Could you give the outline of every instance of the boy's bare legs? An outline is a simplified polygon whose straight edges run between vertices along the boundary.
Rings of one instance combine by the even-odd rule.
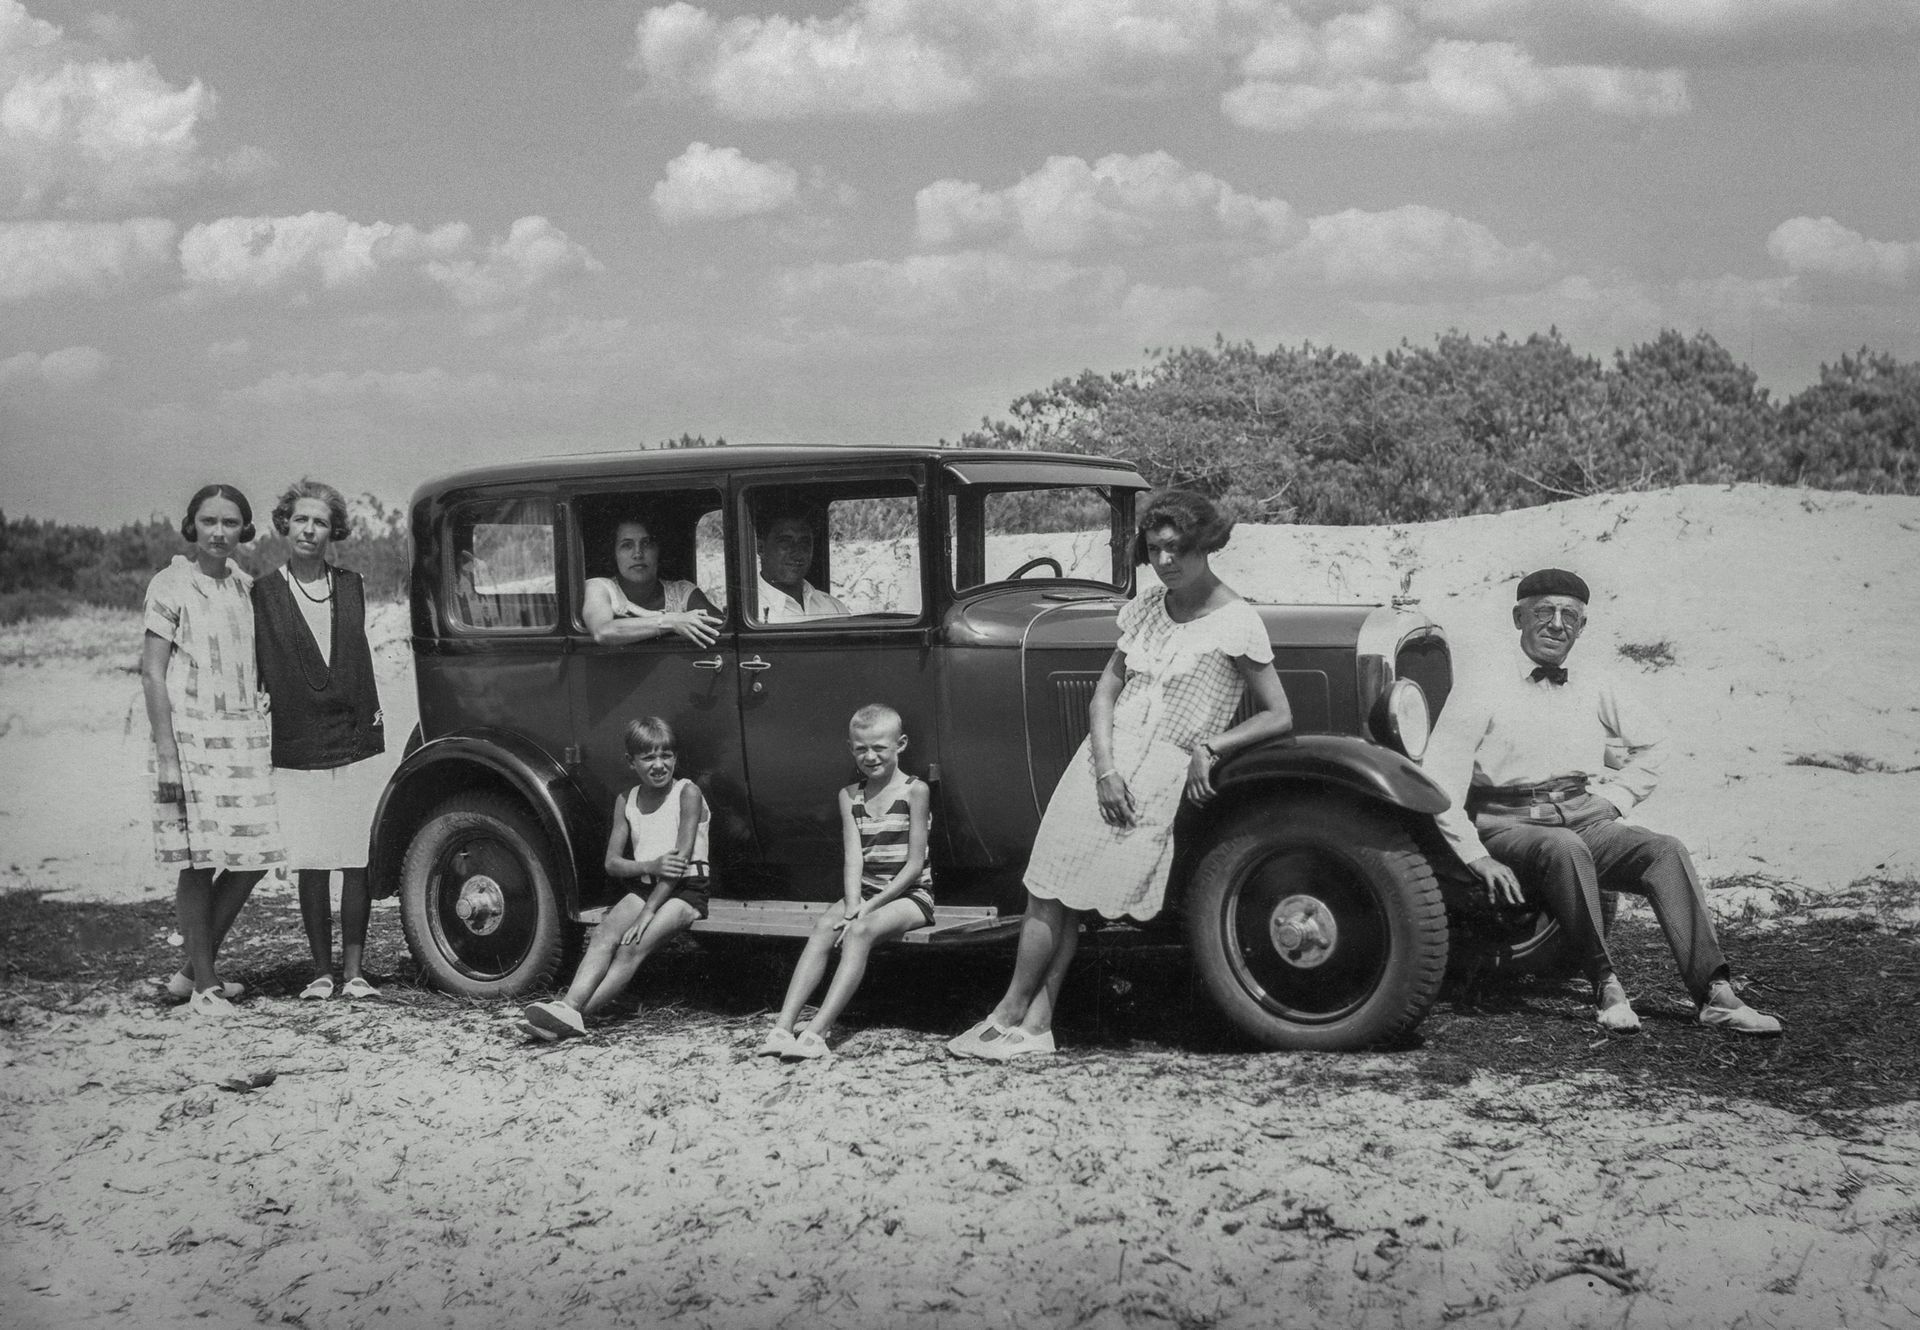
[[[586,1005],[608,974],[621,938],[638,920],[644,910],[645,898],[631,892],[612,906],[594,931],[563,1001],[575,1010],[584,1014]]]
[[[845,916],[845,905],[841,902],[824,911],[813,932],[809,937],[797,962],[780,1013],[775,1022],[777,1028],[792,1033],[803,1008],[824,977],[839,931],[836,927]]]
[[[1056,900],[1029,894],[1017,951],[1014,970],[1006,993],[990,1015],[995,1025],[1003,1029],[1027,1024],[1037,1005],[1043,1023],[1033,1033],[1050,1029],[1054,999],[1077,947],[1078,915]]]
[[[627,987],[642,962],[663,944],[689,927],[699,918],[698,911],[684,900],[673,897],[664,903],[649,922],[640,939],[632,945],[620,945],[615,934],[616,948],[603,978],[581,1007],[582,1015],[592,1015],[610,1003]]]
[[[332,918],[328,890],[330,874],[327,870],[302,870],[297,871],[296,880],[302,920],[312,960],[314,978],[332,978]],[[345,912],[345,889],[343,884],[343,917]]]
[[[342,869],[341,924],[341,947],[343,978],[347,981],[363,977],[362,968],[365,944],[370,924],[371,902],[367,868]]]
[[[876,943],[900,936],[927,923],[926,916],[914,902],[901,898],[890,902],[846,927],[840,949],[841,955],[830,986],[814,1017],[805,1028],[824,1038],[852,998],[864,976],[871,949]]]

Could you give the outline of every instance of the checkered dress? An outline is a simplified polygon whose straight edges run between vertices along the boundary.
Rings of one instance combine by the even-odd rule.
[[[286,864],[271,776],[271,721],[258,685],[250,578],[235,567],[223,578],[209,578],[181,555],[149,582],[143,627],[171,643],[166,682],[185,800],[166,804],[158,799],[157,752],[149,746],[155,856],[162,868],[271,869]]]
[[[1153,587],[1119,611],[1120,650],[1125,653],[1126,677],[1113,717],[1113,765],[1125,781],[1136,806],[1136,824],[1130,828],[1109,827],[1100,816],[1089,735],[1065,770],[1047,806],[1024,880],[1028,890],[1076,909],[1096,909],[1108,917],[1150,918],[1160,911],[1173,852],[1172,823],[1182,797],[1193,747],[1227,727],[1244,694],[1244,683],[1234,663],[1241,656],[1263,665],[1274,659],[1265,626],[1252,606],[1236,600],[1195,621],[1177,624],[1166,612],[1164,587]]]

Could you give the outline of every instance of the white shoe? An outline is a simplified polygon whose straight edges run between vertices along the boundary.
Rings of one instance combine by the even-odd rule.
[[[1697,1022],[1704,1026],[1728,1029],[1737,1033],[1760,1036],[1774,1036],[1782,1033],[1782,1023],[1775,1017],[1752,1008],[1735,998],[1737,1005],[1729,1007],[1710,1002],[1701,1006],[1697,1013]]]
[[[1000,1025],[990,1015],[947,1042],[946,1047],[952,1055],[960,1057],[983,1057],[981,1040],[990,1034],[996,1040],[1006,1033],[1006,1028]]]
[[[792,1031],[776,1025],[769,1032],[764,1041],[755,1051],[755,1056],[786,1057],[791,1053],[796,1042],[796,1038]]]
[[[1596,1023],[1606,1032],[1619,1034],[1638,1033],[1641,1029],[1641,1023],[1630,1001],[1624,999],[1596,1011]]]
[[[1035,1035],[1018,1026],[1007,1030],[997,1039],[979,1044],[977,1055],[990,1060],[1005,1061],[1027,1056],[1053,1055],[1058,1051],[1051,1030]]]
[[[186,1005],[187,1013],[195,1018],[208,1019],[222,1019],[237,1014],[237,1009],[217,988],[191,992]]]
[[[816,1032],[809,1030],[794,1036],[791,1047],[781,1054],[783,1060],[792,1061],[824,1059],[831,1056],[831,1050],[822,1037]]]
[[[530,1004],[522,1011],[525,1024],[557,1040],[586,1034],[583,1016],[566,1003],[558,1000]]]
[[[165,981],[153,981],[165,990],[170,996],[180,999],[189,999],[194,992],[193,981],[186,971],[177,971]],[[245,985],[236,981],[228,981],[220,984],[222,995],[229,1000],[236,1000],[245,994]]]

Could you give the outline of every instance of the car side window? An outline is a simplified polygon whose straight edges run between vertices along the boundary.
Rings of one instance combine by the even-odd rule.
[[[558,622],[554,503],[543,498],[467,503],[456,507],[450,516],[452,594],[449,600],[452,620],[462,628],[486,631],[516,631],[552,629]]]
[[[862,482],[856,487],[760,486],[748,493],[754,540],[752,573],[745,580],[751,596],[750,623],[766,626],[844,618],[918,619],[922,610],[918,491],[909,481]]]
[[[700,598],[724,616],[727,604],[726,561],[722,491],[697,487],[583,493],[573,498],[583,582],[577,591],[583,598],[595,582],[617,589],[616,603],[635,601],[646,608],[679,608],[683,602],[697,607]]]

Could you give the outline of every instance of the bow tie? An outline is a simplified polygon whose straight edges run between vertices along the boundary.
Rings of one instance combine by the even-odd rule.
[[[1538,681],[1545,680],[1557,686],[1567,683],[1568,673],[1564,667],[1549,665],[1539,665],[1531,673],[1529,677],[1532,681]]]

